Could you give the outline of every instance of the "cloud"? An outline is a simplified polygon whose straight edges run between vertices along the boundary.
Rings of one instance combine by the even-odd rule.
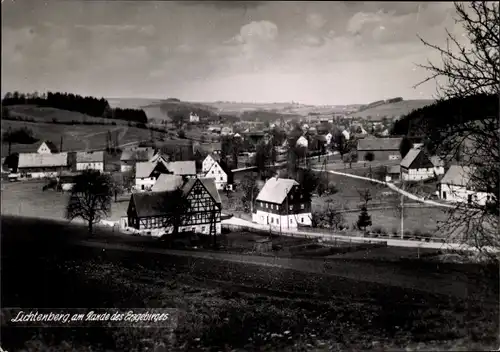
[[[276,24],[272,22],[268,21],[253,21],[241,27],[239,34],[234,37],[236,43],[240,43],[247,44],[261,42],[271,42],[275,40],[278,35],[278,28]]]
[[[320,36],[310,35],[305,35],[296,39],[301,44],[307,46],[322,46],[325,42],[325,38]]]
[[[232,1],[228,0],[224,1],[210,1],[177,1],[176,3],[187,6],[199,6],[214,7],[220,9],[247,9],[260,7],[266,3],[266,1]]]
[[[76,24],[74,27],[78,29],[82,29],[90,32],[99,34],[105,32],[103,33],[114,32],[134,32],[150,36],[154,35],[156,31],[154,25],[147,25],[143,26],[126,24],[121,25],[107,24],[88,25]]]
[[[312,13],[307,16],[306,21],[309,26],[310,27],[315,30],[321,29],[325,25],[327,21],[326,20],[321,14],[316,13]]]

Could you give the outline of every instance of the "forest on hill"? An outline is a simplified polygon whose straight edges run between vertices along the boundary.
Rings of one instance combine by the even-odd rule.
[[[482,94],[461,98],[456,98],[437,101],[432,104],[415,110],[395,122],[392,129],[391,134],[395,135],[428,136],[433,133],[449,126],[477,120],[483,120],[489,118],[498,118],[499,112],[499,99],[497,95],[491,95]]]
[[[6,93],[2,100],[2,106],[29,105],[34,105],[42,107],[47,107],[70,111],[78,112],[89,116],[123,120],[130,122],[141,123],[147,123],[147,117],[144,111],[140,109],[131,109],[111,108],[109,102],[103,98],[97,98],[88,96],[84,97],[76,94],[56,92],[48,92],[43,94],[33,93],[21,93],[16,91]]]

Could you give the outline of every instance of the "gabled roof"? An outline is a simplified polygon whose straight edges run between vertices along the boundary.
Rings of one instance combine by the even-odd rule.
[[[104,152],[102,151],[96,151],[92,152],[77,152],[76,155],[76,162],[79,163],[85,163],[100,162],[104,162]]]
[[[47,147],[48,147],[52,154],[53,153],[58,153],[58,149],[54,143],[48,140],[44,140],[46,141],[42,141],[39,145],[39,147],[44,143],[45,143]]]
[[[397,137],[399,138],[370,138],[360,139],[358,142],[357,150],[368,151],[382,151],[386,150],[395,151],[399,150],[400,145],[403,138]]]
[[[421,151],[418,149],[411,148],[402,160],[400,164],[400,166],[406,168],[410,168],[412,164],[417,157],[420,153]]]
[[[137,162],[135,168],[136,166],[136,178],[145,178],[150,177],[151,173],[152,173],[156,166],[156,163],[148,162],[150,161],[146,161],[144,162]]]
[[[389,167],[388,170],[388,174],[400,174],[400,165],[396,165]]]
[[[218,162],[219,162],[221,158],[220,159],[220,155],[215,154],[211,153],[207,155],[207,157],[209,156],[214,160]]]
[[[177,175],[165,174],[160,174],[160,175],[152,188],[152,192],[173,191],[183,185],[183,180],[182,176]]]
[[[131,200],[135,203],[136,212],[138,217],[145,217],[160,216],[165,214],[165,205],[171,193],[169,192],[142,192],[138,193],[133,193]]]
[[[440,182],[442,184],[446,184],[460,186],[464,186],[464,187],[468,185],[470,181],[472,173],[474,172],[474,168],[466,166],[455,165],[451,165],[450,167],[443,177]]]
[[[256,199],[258,201],[263,201],[272,203],[277,204],[282,204],[292,187],[300,184],[292,179],[274,178],[270,178],[265,184]]]
[[[68,157],[67,153],[46,154],[32,153],[19,153],[18,168],[37,167],[47,167],[68,166]]]
[[[201,182],[203,186],[207,189],[208,193],[210,194],[217,204],[221,204],[221,201],[219,193],[216,187],[215,182],[213,178],[194,178],[196,179],[191,179],[187,180],[183,187],[183,193],[187,196],[197,182],[197,181]]]
[[[173,161],[175,162],[170,162],[166,165],[168,170],[174,174],[175,175],[196,175],[196,162],[194,161]]]

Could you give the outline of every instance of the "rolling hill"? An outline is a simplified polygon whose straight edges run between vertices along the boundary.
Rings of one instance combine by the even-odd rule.
[[[401,100],[403,101],[389,102],[376,102],[375,106],[369,107],[370,104],[363,109],[363,106],[359,111],[351,113],[348,117],[365,119],[366,120],[378,120],[386,117],[391,120],[401,117],[408,114],[413,111],[426,106],[433,104],[435,100]]]

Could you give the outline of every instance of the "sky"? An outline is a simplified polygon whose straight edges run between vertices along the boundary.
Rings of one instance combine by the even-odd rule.
[[[436,94],[436,86],[432,82],[414,89],[415,84],[427,77],[428,73],[415,65],[439,61],[439,55],[422,44],[417,35],[434,44],[442,46],[446,44],[446,29],[462,39],[464,30],[455,23],[453,4],[448,2],[308,2],[192,1],[84,1],[2,0],[2,93],[15,90],[26,92],[64,91],[101,97],[166,98],[173,97],[188,101],[289,102],[322,105],[359,104],[397,97],[408,99],[429,99]]]

